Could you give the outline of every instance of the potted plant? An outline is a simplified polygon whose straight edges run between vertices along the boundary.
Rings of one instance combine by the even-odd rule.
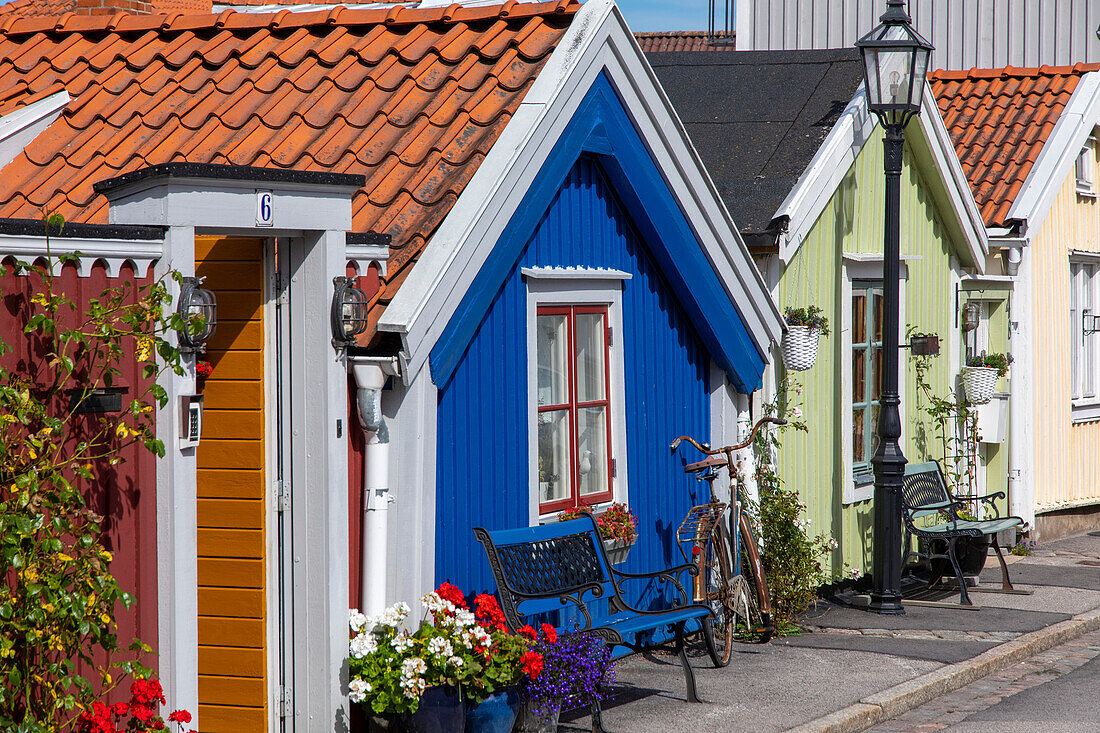
[[[813,367],[816,361],[819,336],[829,336],[828,321],[822,309],[814,305],[803,308],[787,307],[783,316],[788,326],[781,343],[781,351],[786,369],[793,371],[804,371]]]
[[[491,645],[484,659],[482,673],[471,681],[466,693],[467,705],[465,733],[509,733],[512,729],[520,708],[520,685],[526,680],[538,677],[542,668],[542,656],[533,650],[535,631],[530,627],[525,627],[518,633],[511,633],[506,625],[504,615],[495,597],[486,593],[475,596],[475,615],[478,625],[490,632]],[[452,598],[456,605],[463,601]]]
[[[523,693],[523,705],[514,730],[520,733],[555,733],[561,710],[591,708],[607,698],[607,688],[614,682],[614,668],[609,647],[601,640],[583,633],[563,634],[559,637],[553,627],[542,624],[533,650],[542,657],[541,673],[527,680]]]
[[[482,672],[484,660],[492,645],[491,634],[477,623],[473,613],[452,603],[435,591],[421,597],[428,614],[417,630],[411,634],[404,628],[410,607],[401,602],[387,609],[379,617],[368,617],[354,609],[349,612],[349,696],[351,701],[367,707],[373,728],[386,730],[439,731],[462,731],[465,724],[464,692]]]
[[[966,399],[973,404],[985,404],[991,401],[995,390],[997,380],[1006,375],[1013,360],[1011,354],[983,354],[969,358],[966,366],[962,371],[962,378]]]
[[[619,564],[625,561],[637,538],[637,517],[625,504],[616,502],[611,504],[598,514],[588,507],[578,507],[561,512],[558,517],[559,521],[566,521],[578,518],[586,514],[593,516],[603,539],[609,561],[613,564]]]
[[[208,361],[202,360],[198,360],[195,365],[196,379],[199,380],[204,381],[212,375],[212,364]]]

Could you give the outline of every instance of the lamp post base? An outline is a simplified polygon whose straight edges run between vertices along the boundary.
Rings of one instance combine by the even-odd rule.
[[[866,610],[884,615],[904,615],[906,612],[901,602],[901,596],[896,594],[880,594],[872,593],[870,597],[870,602]]]

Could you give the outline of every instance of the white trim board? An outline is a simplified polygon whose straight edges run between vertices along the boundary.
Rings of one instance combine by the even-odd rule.
[[[1029,235],[1041,227],[1069,171],[1100,118],[1100,72],[1093,71],[1084,73],[1022,186],[1005,219],[1026,221],[1024,234]]]
[[[425,364],[435,344],[559,138],[599,74],[606,74],[654,159],[733,302],[737,303],[749,333],[764,354],[782,332],[782,319],[711,180],[613,0],[589,0],[582,7],[503,132],[419,258],[417,264],[380,319],[378,330],[402,334],[406,380],[412,381]]]
[[[780,246],[780,257],[784,264],[789,263],[835,193],[878,126],[878,121],[867,109],[865,88],[861,85],[795,185],[773,216],[773,220],[782,217],[788,218],[787,230]],[[929,86],[925,84],[922,97],[923,109],[907,138],[912,146],[927,153],[935,164],[937,182],[947,193],[950,207],[973,265],[980,272],[984,272],[989,245],[984,223]]]
[[[150,266],[161,258],[165,249],[164,240],[95,239],[51,236],[49,250],[47,250],[45,236],[0,235],[0,260],[8,256],[27,261],[33,261],[38,258],[79,252],[81,256],[77,268],[80,277],[87,277],[96,263],[102,263],[109,278],[117,277],[123,265],[129,263],[139,277],[144,277],[148,272]],[[62,263],[54,259],[52,269],[55,276],[61,272]]]
[[[8,113],[0,118],[0,169],[4,168],[18,156],[34,139],[57,119],[70,100],[68,92],[63,90]]]

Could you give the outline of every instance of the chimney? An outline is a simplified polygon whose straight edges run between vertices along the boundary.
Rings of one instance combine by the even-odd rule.
[[[75,0],[74,12],[79,15],[88,15],[92,16],[111,15],[121,12],[135,14],[164,14],[181,13],[185,15],[208,14],[212,12],[212,0]]]

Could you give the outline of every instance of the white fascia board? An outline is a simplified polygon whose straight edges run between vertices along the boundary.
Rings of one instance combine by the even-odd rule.
[[[877,125],[877,121],[868,111],[865,100],[866,92],[861,85],[840,116],[786,198],[774,214],[773,218],[788,217],[787,233],[780,245],[780,258],[784,265],[790,262],[855,161]]]
[[[37,258],[56,257],[63,254],[81,253],[77,268],[80,277],[88,277],[95,262],[102,262],[109,277],[117,277],[122,265],[128,262],[140,278],[147,274],[149,266],[162,256],[164,249],[164,240],[99,239],[52,236],[47,244],[45,237],[18,235],[0,235],[0,260],[10,256],[23,261],[32,262]],[[55,275],[61,272],[61,263],[54,258],[52,269]]]
[[[378,323],[378,330],[402,334],[407,381],[415,378],[464,295],[599,73],[606,73],[707,255],[745,321],[745,326],[763,354],[782,335],[782,318],[700,159],[613,0],[589,0],[580,10],[503,132],[430,241]]]
[[[953,143],[929,84],[925,82],[922,95],[922,110],[917,118],[930,152],[936,163],[936,170],[949,197],[954,214],[964,234],[965,245],[978,272],[984,273],[986,256],[989,251],[989,241],[982,216],[974,198],[972,189],[959,160]]]
[[[68,92],[63,90],[54,94],[18,109],[0,118],[0,170],[9,164],[23,149],[56,120],[70,100]]]
[[[789,263],[831,199],[878,125],[877,118],[867,110],[865,86],[861,85],[794,186],[772,218],[786,217],[788,221],[787,232],[780,246],[780,257],[784,264]],[[977,268],[984,270],[988,242],[983,222],[971,190],[927,83],[923,93],[924,109],[936,112],[917,116],[923,136],[951,202],[952,208],[961,229],[971,258]],[[922,136],[912,136],[910,142],[917,142]]]
[[[1026,222],[1026,230],[1034,230],[1041,226],[1078,155],[1100,118],[1100,71],[1085,72],[1063,111],[1005,218],[1012,220],[1022,220]]]

